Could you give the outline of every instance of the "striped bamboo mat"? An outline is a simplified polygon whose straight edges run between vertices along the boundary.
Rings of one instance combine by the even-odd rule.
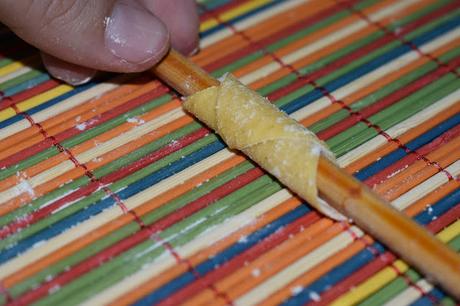
[[[455,304],[453,300],[374,239],[351,224],[333,222],[312,210],[244,157],[228,150],[219,138],[182,111],[180,97],[149,75],[105,75],[92,83],[75,88],[51,79],[40,66],[38,54],[5,30],[0,30],[0,303],[50,305],[154,304],[221,305],[277,304],[396,305]],[[217,77],[229,71],[319,135],[337,156],[339,164],[458,251],[460,247],[460,2],[456,0],[340,0],[204,0],[200,1],[201,25],[201,52],[192,59]]]

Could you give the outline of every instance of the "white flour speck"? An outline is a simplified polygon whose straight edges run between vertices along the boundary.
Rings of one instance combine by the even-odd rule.
[[[291,287],[291,292],[293,295],[297,295],[302,292],[303,288],[303,287],[299,285],[297,286],[296,286],[292,288]]]
[[[103,21],[104,26],[107,26],[111,20],[110,16],[106,16]]]
[[[16,185],[16,188],[20,195],[21,194],[25,192],[27,193],[32,197],[36,196],[33,188],[29,183],[27,179],[23,179],[25,180],[21,180],[19,184]]]
[[[138,125],[141,125],[145,123],[146,122],[142,119],[135,117],[131,117],[133,118],[128,118],[126,121],[130,123],[134,123]]]
[[[251,272],[251,274],[255,277],[259,277],[261,273],[260,269],[253,269]]]
[[[247,243],[248,242],[247,237],[248,236],[241,236],[239,240],[237,241],[240,243]]]
[[[272,170],[273,175],[276,177],[277,177],[281,176],[281,172],[279,168],[278,167],[274,167]]]
[[[429,205],[427,205],[427,211],[430,216],[433,212],[433,208]]]
[[[103,158],[99,156],[100,157],[96,157],[92,159],[92,162],[100,162],[104,159]]]
[[[56,286],[52,286],[48,291],[49,294],[52,294],[56,292],[60,289],[60,286],[58,285],[54,285]]]
[[[312,146],[312,147],[311,151],[313,155],[318,156],[320,155],[321,151],[321,147],[319,146]]]
[[[314,291],[310,291],[309,293],[309,297],[314,301],[316,301],[316,302],[321,300],[321,298],[319,294]]]
[[[77,129],[81,131],[85,130],[86,126],[86,123],[84,122],[82,123],[81,123],[77,125],[76,126]]]

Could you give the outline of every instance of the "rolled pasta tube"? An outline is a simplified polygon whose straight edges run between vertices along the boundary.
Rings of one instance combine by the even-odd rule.
[[[318,160],[321,154],[334,161],[334,157],[323,142],[317,138],[315,134],[308,130],[257,93],[248,88],[228,73],[223,79],[220,86],[214,86],[198,92],[187,98],[184,103],[184,108],[217,132],[231,149],[236,149],[243,152],[263,168],[325,215],[336,220],[345,220],[346,218],[322,199],[318,195],[316,180]]]

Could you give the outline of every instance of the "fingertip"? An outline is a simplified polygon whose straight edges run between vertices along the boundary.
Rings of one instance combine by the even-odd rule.
[[[66,62],[55,57],[45,53],[41,53],[42,60],[45,67],[51,75],[55,78],[63,81],[69,84],[74,86],[81,85],[88,82],[96,75],[97,71],[93,69],[81,66]]]
[[[172,42],[173,47],[180,52],[185,55],[190,55],[188,56],[194,55],[199,52],[199,42],[198,35],[190,37],[186,39]]]
[[[164,24],[154,15],[143,7],[132,1],[118,0],[114,4],[110,17],[106,18],[105,40],[105,44],[112,54],[128,63],[142,66],[146,63],[152,64],[158,62],[165,54],[169,47],[169,34]]]
[[[178,18],[175,19],[174,23],[171,27],[172,35],[173,37],[171,41],[172,45],[178,50],[185,55],[192,55],[199,51],[199,18],[196,1],[194,0],[178,0],[178,5],[181,9],[178,9]]]
[[[180,52],[185,55],[190,55],[198,51],[199,35],[199,18],[196,3],[194,0],[176,0],[172,1],[154,0],[142,0],[144,6],[157,16],[167,27],[170,32],[171,45]]]

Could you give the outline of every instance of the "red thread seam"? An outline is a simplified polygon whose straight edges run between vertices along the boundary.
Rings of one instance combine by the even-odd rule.
[[[411,150],[396,137],[394,138],[392,137],[379,126],[373,123],[366,118],[358,111],[354,111],[347,105],[341,100],[336,99],[323,87],[319,85],[314,81],[310,81],[310,84],[322,92],[325,96],[329,98],[331,102],[339,104],[341,108],[347,110],[351,116],[356,116],[359,121],[365,124],[370,128],[373,128],[377,133],[385,138],[389,142],[395,143],[398,147],[406,152],[406,154],[412,154],[416,156],[418,160],[422,160],[429,166],[434,166],[439,172],[443,172],[447,177],[449,181],[454,180],[453,175],[436,161],[432,161],[424,155],[419,153],[417,150]]]
[[[0,91],[0,102],[5,101],[11,101],[11,97],[6,95],[5,94],[3,91]]]
[[[84,170],[84,174],[93,182],[98,184],[106,194],[113,198],[117,204],[125,214],[129,214],[133,216],[134,220],[141,229],[147,228],[150,232],[150,228],[146,226],[142,219],[140,217],[135,211],[129,210],[121,198],[109,188],[107,186],[103,186],[102,182],[92,173],[84,163],[80,163],[70,150],[66,148],[59,143],[54,136],[48,134],[41,124],[35,121],[28,113],[20,111],[14,103],[11,107],[12,107],[18,115],[21,115],[28,120],[31,125],[36,127],[45,139],[50,139],[55,147],[62,153],[66,154],[70,161],[74,164],[76,168],[81,168]],[[158,234],[154,234],[150,237],[155,241],[159,243],[175,258],[178,263],[185,263],[188,269],[195,277],[200,278],[203,276],[195,269],[190,261],[181,257],[168,242],[164,241]],[[212,284],[207,286],[213,291],[215,295],[224,299],[229,305],[234,305],[230,299],[226,294],[221,292]],[[0,292],[5,292],[7,299],[11,299],[10,293],[0,284]]]
[[[304,80],[311,84],[316,89],[320,90],[324,96],[328,97],[332,103],[338,103],[342,108],[347,110],[352,116],[356,116],[360,121],[365,123],[369,127],[376,129],[377,132],[383,136],[389,141],[395,142],[399,147],[405,150],[409,154],[416,154],[418,159],[423,159],[429,165],[435,166],[439,171],[443,171],[448,177],[449,181],[453,179],[453,176],[436,162],[432,162],[426,157],[415,150],[411,150],[398,139],[393,138],[377,125],[372,123],[368,120],[358,111],[354,111],[347,105],[343,101],[335,99],[335,97],[325,88],[319,85],[309,76],[301,75],[299,71],[289,64],[284,63],[282,59],[254,41],[242,31],[238,30],[231,24],[221,20],[219,16],[213,16],[220,23],[228,27],[234,34],[239,35],[244,39],[262,51],[265,55],[269,56],[274,60],[282,67],[289,69],[294,74],[295,74],[298,80]],[[435,297],[426,292],[420,287],[414,283],[404,274],[400,271],[390,262],[386,261],[397,274],[400,277],[410,286],[414,288],[422,294],[422,296],[426,296],[431,300],[435,302],[438,300]],[[368,244],[365,240],[360,237],[358,237],[349,229],[349,225],[347,225],[346,230],[352,235],[353,239],[360,239],[372,253],[376,256],[379,254],[377,249]]]
[[[108,196],[112,197],[115,201],[120,207],[124,213],[128,213],[128,209],[117,195],[111,190],[107,186],[103,186],[103,185],[88,168],[84,163],[80,163],[70,150],[61,145],[53,135],[49,135],[40,123],[36,122],[28,113],[20,111],[15,103],[11,105],[11,106],[18,115],[22,115],[31,125],[36,127],[46,140],[47,139],[52,141],[53,146],[57,148],[60,153],[67,155],[68,159],[73,163],[76,168],[81,168],[86,176],[93,182],[97,184]]]
[[[0,281],[0,293],[4,295],[6,299],[6,303],[8,304],[12,302],[13,300],[13,299],[10,293],[6,287],[4,286],[2,281]]]
[[[350,225],[346,222],[342,221],[341,224],[344,229],[348,232],[354,241],[358,240],[364,244],[366,248],[372,253],[375,258],[377,258],[385,263],[395,272],[397,276],[402,278],[408,286],[412,287],[419,292],[421,296],[425,296],[431,300],[435,304],[437,304],[438,300],[436,297],[429,292],[427,292],[422,288],[410,279],[407,275],[400,271],[396,265],[387,257],[382,254],[364,238],[364,236],[359,237],[357,234],[352,231]]]
[[[437,64],[440,67],[446,68],[458,78],[460,77],[460,74],[456,70],[451,68],[450,66],[445,63],[441,62],[438,58],[429,53],[424,52],[416,45],[411,41],[406,39],[397,33],[389,29],[378,21],[372,21],[365,13],[358,9],[344,2],[336,0],[336,3],[344,7],[353,13],[357,15],[371,25],[375,26],[385,33],[386,35],[393,36],[404,44],[408,46],[422,57],[425,57]]]
[[[163,240],[159,235],[159,233],[156,233],[151,236],[151,238],[162,245],[167,251],[169,251],[179,264],[184,263],[189,271],[198,279],[202,278],[202,275],[195,269],[190,260],[186,258],[182,258],[169,242]],[[210,283],[206,286],[211,289],[216,297],[220,297],[229,305],[233,305],[233,303],[229,296],[224,292],[220,291],[213,283]]]
[[[187,267],[188,271],[192,273],[198,280],[203,277],[195,268],[191,262],[188,258],[182,258],[173,247],[170,243],[164,240],[160,237],[158,233],[153,233],[151,227],[147,227],[139,217],[137,217],[142,223],[142,228],[146,228],[151,234],[152,232],[151,238],[155,241],[161,244],[175,259],[178,264],[184,263]],[[206,286],[213,291],[214,295],[223,299],[228,305],[232,306],[233,302],[230,298],[226,293],[219,290],[214,284],[211,283]],[[180,99],[180,98],[175,91],[171,91],[171,88],[168,86],[166,86],[167,90],[171,96],[175,98]],[[133,212],[136,216],[138,215],[134,212]]]
[[[368,23],[377,27],[387,35],[394,37],[409,47],[422,57],[425,57],[437,64],[440,67],[446,68],[450,72],[454,74],[459,79],[460,74],[448,64],[442,62],[436,57],[429,53],[425,53],[418,48],[415,44],[396,33],[390,30],[379,22],[370,20],[370,18],[363,12],[344,2],[336,1],[336,3],[344,7],[364,20]],[[365,118],[359,120],[364,123],[369,127],[374,128],[379,134],[383,136],[389,141],[396,143],[398,147],[404,150],[408,154],[415,154],[418,160],[422,160],[429,166],[434,166],[439,172],[443,172],[448,178],[449,181],[454,180],[460,182],[459,178],[454,176],[436,161],[432,161],[425,156],[419,153],[415,150],[411,150],[397,138],[393,138],[384,131],[378,126],[372,123]],[[347,107],[346,109],[352,114],[351,108]],[[342,106],[343,101],[338,101]],[[358,118],[363,118],[360,114]]]

